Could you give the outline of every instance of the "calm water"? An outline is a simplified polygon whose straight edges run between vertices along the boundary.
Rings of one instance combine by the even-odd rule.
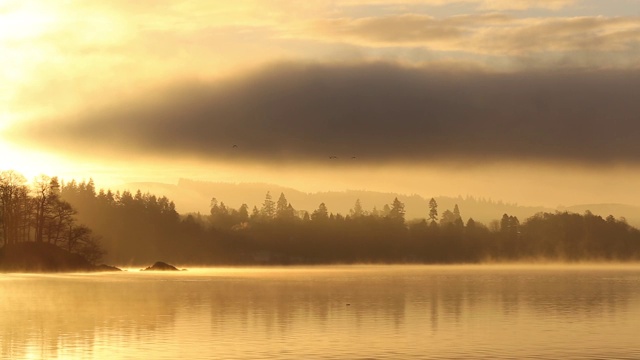
[[[145,273],[42,275],[0,274],[0,357],[9,359],[72,358],[92,359],[388,359],[605,359],[640,359],[640,267],[508,267],[486,266],[452,267],[411,266],[347,266],[343,267],[202,269],[178,273]]]

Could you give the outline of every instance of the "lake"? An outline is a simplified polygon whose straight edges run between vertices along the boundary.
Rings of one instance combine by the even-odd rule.
[[[267,268],[213,268],[174,273],[138,272],[42,275],[38,274],[0,274],[0,357],[11,359],[341,359],[640,359],[640,266],[503,266],[346,266]]]

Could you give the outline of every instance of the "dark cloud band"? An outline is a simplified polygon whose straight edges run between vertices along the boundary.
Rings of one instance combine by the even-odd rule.
[[[72,150],[101,148],[124,152],[139,151],[158,155],[179,154],[219,160],[279,162],[323,162],[336,155],[341,160],[354,158],[364,163],[453,161],[478,162],[502,160],[533,160],[587,163],[640,162],[640,72],[636,70],[601,71],[522,72],[506,74],[487,73],[482,71],[409,68],[387,63],[361,64],[305,64],[283,63],[264,68],[247,76],[217,83],[183,83],[137,100],[118,103],[98,111],[84,113],[72,121],[53,121],[15,131],[43,145],[63,147]]]

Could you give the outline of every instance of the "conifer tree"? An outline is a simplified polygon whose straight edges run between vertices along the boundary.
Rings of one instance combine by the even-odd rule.
[[[321,203],[317,209],[311,214],[311,219],[314,220],[325,220],[329,218],[328,210],[325,204]]]
[[[287,209],[289,204],[285,197],[284,193],[281,193],[279,198],[276,204],[276,217],[279,218],[283,218],[287,217],[288,213]]]
[[[265,217],[270,219],[274,217],[276,208],[271,195],[269,191],[265,194],[265,198],[261,211],[261,215]]]
[[[429,220],[431,220],[431,222],[437,222],[438,218],[438,213],[437,209],[438,205],[435,199],[433,198],[431,198],[429,202]]]
[[[356,218],[364,215],[364,211],[361,204],[360,199],[357,199],[355,203],[354,208],[350,210],[351,217]]]
[[[405,207],[404,203],[400,202],[397,197],[396,197],[393,202],[388,216],[392,219],[399,222],[400,223],[404,223],[405,219],[404,217],[405,215]]]

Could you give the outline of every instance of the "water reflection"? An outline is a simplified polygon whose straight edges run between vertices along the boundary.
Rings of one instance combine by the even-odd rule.
[[[192,358],[440,358],[444,357],[531,358],[550,357],[575,358],[640,356],[640,347],[635,340],[635,319],[640,318],[640,268],[442,267],[374,267],[376,266],[314,268],[206,270],[175,274],[138,273],[73,275],[0,275],[0,355],[4,358],[173,358],[177,356]]]

